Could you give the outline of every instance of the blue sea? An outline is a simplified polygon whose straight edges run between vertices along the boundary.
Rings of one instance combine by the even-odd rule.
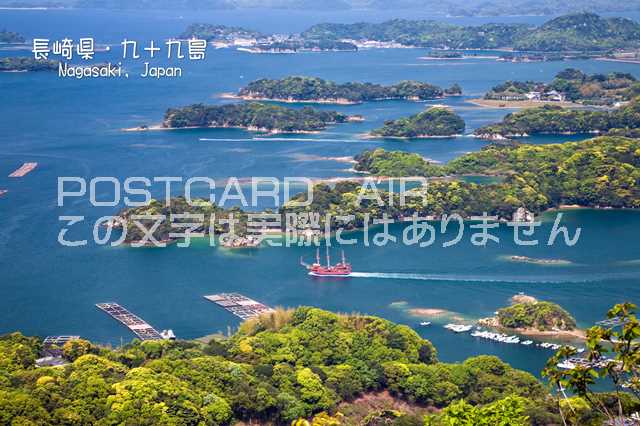
[[[459,361],[476,354],[496,354],[516,367],[538,374],[551,352],[540,348],[487,342],[445,331],[443,323],[489,316],[520,292],[560,304],[575,316],[582,328],[602,319],[611,305],[624,301],[640,302],[640,212],[599,210],[565,210],[563,222],[571,229],[582,228],[579,243],[571,248],[560,242],[550,247],[545,244],[554,216],[546,215],[538,234],[542,245],[520,248],[513,243],[512,230],[504,226],[495,231],[502,241],[483,247],[472,246],[468,229],[461,243],[451,248],[441,248],[445,237],[453,238],[453,231],[438,236],[434,246],[423,248],[398,243],[380,247],[358,244],[344,249],[359,276],[345,280],[312,280],[299,265],[300,256],[312,257],[316,250],[310,247],[270,248],[234,252],[209,246],[206,240],[196,241],[190,248],[140,249],[91,245],[76,248],[62,247],[57,242],[64,214],[85,216],[85,221],[73,227],[67,237],[91,239],[92,225],[99,216],[117,213],[119,207],[92,208],[86,196],[57,205],[58,176],[100,177],[207,176],[216,179],[257,176],[326,178],[352,176],[349,164],[334,159],[377,147],[415,152],[441,163],[482,148],[485,143],[468,136],[476,127],[499,120],[508,110],[485,109],[466,102],[506,79],[550,81],[559,70],[572,66],[588,73],[620,71],[640,76],[639,65],[585,60],[512,64],[483,59],[429,61],[418,59],[428,52],[416,49],[367,50],[354,53],[306,53],[294,55],[255,55],[226,49],[208,50],[205,61],[181,61],[183,78],[156,80],[136,77],[143,67],[141,60],[124,62],[129,79],[60,79],[56,73],[0,73],[1,112],[0,119],[0,187],[10,191],[0,198],[0,333],[18,330],[28,335],[75,334],[100,342],[115,344],[132,339],[130,332],[93,306],[98,302],[115,301],[132,310],[158,329],[172,328],[180,338],[195,338],[238,326],[239,320],[202,297],[208,294],[236,291],[272,306],[312,305],[335,311],[374,314],[411,326],[437,346],[441,360]],[[159,122],[167,108],[195,103],[221,103],[220,93],[233,92],[256,78],[292,75],[314,75],[331,80],[389,83],[411,78],[443,86],[460,83],[464,97],[424,103],[382,102],[324,108],[364,115],[365,122],[340,125],[314,135],[266,136],[238,130],[204,130],[124,132],[120,129]],[[0,26],[32,38],[94,37],[97,43],[113,46],[111,51],[96,53],[96,61],[120,61],[119,43],[123,38],[158,42],[177,35],[190,23],[203,21],[280,32],[299,31],[317,22],[379,21],[393,17],[429,17],[427,12],[374,13],[370,12],[320,13],[273,11],[167,12],[118,12],[83,10],[20,11],[0,10]],[[410,141],[360,139],[360,135],[390,119],[416,113],[431,104],[446,102],[467,121],[466,136],[449,139]],[[440,309],[447,312],[430,326],[422,328],[410,309]],[[568,260],[568,265],[543,265],[510,261],[512,255]],[[38,169],[18,180],[6,175],[27,161],[39,162]],[[584,139],[581,135],[568,137],[533,137],[527,143],[542,144]],[[541,23],[545,17],[522,17],[491,20]],[[0,50],[0,56],[29,55],[29,51]],[[464,24],[487,22],[487,18],[449,20]],[[109,188],[99,187],[97,196],[108,199]],[[400,237],[402,225],[394,225],[390,232]],[[156,185],[154,195],[165,194]]]

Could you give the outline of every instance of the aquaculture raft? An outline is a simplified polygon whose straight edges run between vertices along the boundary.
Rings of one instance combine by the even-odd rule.
[[[10,174],[9,177],[15,178],[24,176],[36,168],[38,164],[37,162],[27,162],[29,163],[25,163],[19,168]]]
[[[143,320],[123,307],[116,303],[99,303],[95,305],[97,307],[127,327],[138,337],[142,340],[162,340],[163,338],[159,332]]]
[[[221,293],[223,294],[207,295],[204,298],[220,306],[229,312],[245,320],[256,317],[263,313],[274,312],[274,309],[259,302],[237,293]]]

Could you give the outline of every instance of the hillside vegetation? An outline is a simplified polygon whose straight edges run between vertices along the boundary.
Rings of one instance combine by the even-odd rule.
[[[525,95],[532,92],[538,92],[544,95],[553,91],[560,93],[565,100],[586,105],[612,105],[618,102],[628,101],[640,95],[640,84],[633,75],[626,73],[593,74],[589,75],[578,70],[569,68],[558,73],[550,84],[531,81],[507,81],[494,87],[485,95],[484,99],[527,99]]]
[[[604,51],[640,47],[640,26],[637,22],[624,18],[604,18],[592,13],[577,13],[559,17],[549,21],[539,27],[532,28],[521,24],[486,24],[478,26],[463,26],[443,23],[435,21],[395,19],[381,23],[327,24],[315,25],[303,33],[304,37],[368,40],[395,42],[410,46],[459,49],[471,48],[482,49],[511,47],[517,50],[540,51]]]
[[[339,315],[313,308],[303,307],[293,310],[281,310],[244,323],[238,332],[227,339],[215,339],[206,344],[189,341],[135,341],[118,350],[97,346],[85,340],[71,341],[62,347],[67,366],[35,368],[34,363],[41,349],[41,340],[16,333],[0,337],[0,423],[17,425],[90,424],[104,425],[125,424],[156,425],[224,425],[242,422],[286,424],[324,412],[334,416],[338,405],[347,412],[349,403],[360,395],[383,390],[408,403],[443,408],[461,399],[466,401],[464,407],[457,403],[433,420],[449,425],[448,419],[475,413],[495,420],[495,410],[511,407],[514,425],[526,424],[527,417],[556,419],[555,409],[544,387],[530,374],[513,369],[495,357],[479,356],[454,365],[438,362],[434,347],[407,326],[397,325],[380,318],[356,315]],[[398,412],[384,424],[422,424],[422,418],[412,418]],[[321,413],[318,419],[332,420],[329,415]],[[386,415],[371,413],[373,418]]]
[[[534,329],[542,331],[559,330],[574,330],[576,326],[576,321],[568,312],[558,305],[554,303],[543,301],[537,301],[529,303],[516,303],[504,308],[498,309],[497,318],[499,325],[508,328],[523,328]]]
[[[426,195],[433,198],[433,204],[421,208],[420,212],[447,211],[490,211],[498,212],[523,206],[535,211],[563,204],[577,204],[587,206],[603,206],[640,208],[640,140],[620,137],[599,137],[587,141],[542,145],[517,144],[513,145],[490,145],[479,151],[463,155],[444,165],[433,164],[415,154],[403,152],[388,152],[382,149],[364,152],[356,157],[355,170],[386,176],[434,176],[476,174],[504,176],[505,180],[499,184],[479,185],[463,182],[431,182]]]
[[[465,123],[463,119],[449,108],[433,107],[422,112],[408,117],[386,121],[383,127],[374,130],[370,132],[370,136],[381,137],[416,138],[453,136],[464,133]]]
[[[480,127],[474,131],[476,136],[489,139],[525,136],[536,134],[604,133],[613,129],[640,128],[640,98],[635,98],[626,105],[610,111],[606,110],[571,109],[553,105],[546,105],[539,107],[526,109],[506,115],[501,122]]]
[[[379,84],[350,82],[341,84],[315,77],[293,76],[280,79],[262,79],[254,81],[239,91],[238,96],[249,98],[298,101],[340,101],[354,103],[390,99],[419,100],[426,100],[440,98],[444,93],[442,89],[431,84],[414,81],[403,81],[393,85],[385,86]]]
[[[296,109],[273,105],[257,103],[244,103],[240,104],[229,104],[218,106],[209,106],[201,104],[196,104],[186,107],[169,109],[165,114],[163,126],[169,128],[201,127],[216,128],[234,127],[271,132],[295,132],[316,131],[325,129],[328,124],[341,123],[348,121],[349,117],[341,113],[316,109],[308,107]]]

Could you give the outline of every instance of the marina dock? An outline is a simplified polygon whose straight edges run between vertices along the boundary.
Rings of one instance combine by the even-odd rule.
[[[10,174],[9,177],[15,178],[22,177],[29,173],[37,167],[38,163],[36,162],[27,162],[29,163],[25,163],[19,168]]]
[[[237,293],[222,293],[220,294],[210,295],[204,296],[204,298],[220,306],[229,312],[244,320],[256,317],[264,313],[274,312],[274,309],[259,302]]]
[[[163,338],[161,334],[150,325],[140,318],[123,307],[116,303],[99,303],[95,306],[103,311],[130,329],[136,336],[142,340],[162,340]]]

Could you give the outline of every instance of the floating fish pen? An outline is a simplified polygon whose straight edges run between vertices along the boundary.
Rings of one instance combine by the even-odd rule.
[[[27,174],[36,168],[38,164],[37,162],[27,162],[29,163],[25,163],[19,168],[9,175],[9,177],[16,178],[25,176]]]
[[[256,317],[264,313],[274,312],[274,309],[259,302],[237,293],[221,293],[223,294],[207,295],[205,298],[244,320]]]
[[[95,306],[103,311],[130,329],[136,336],[142,340],[162,340],[163,338],[161,334],[150,325],[140,318],[123,307],[116,303],[99,303]]]

